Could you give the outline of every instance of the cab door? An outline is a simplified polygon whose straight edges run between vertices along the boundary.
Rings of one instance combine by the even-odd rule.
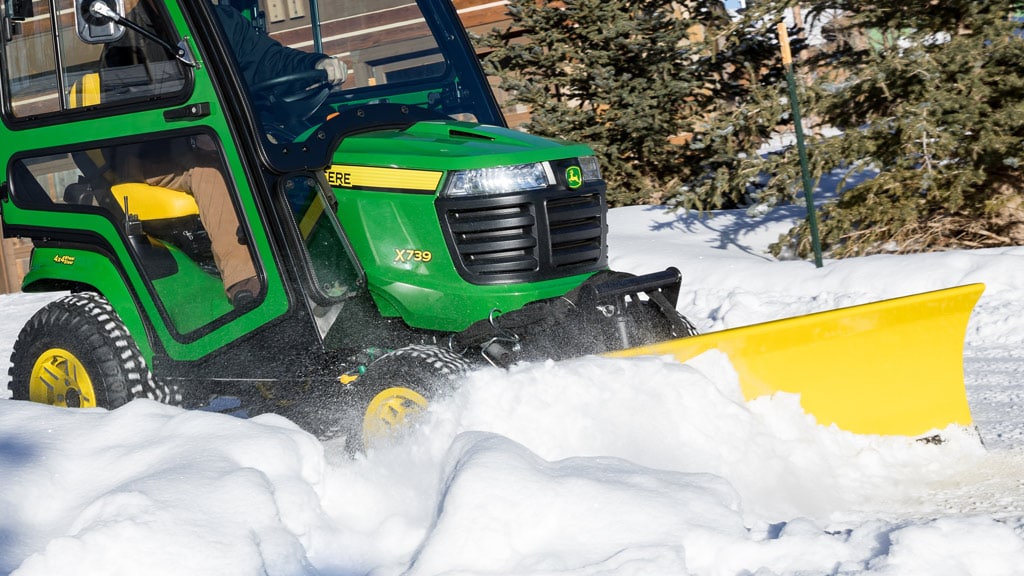
[[[3,123],[7,133],[0,141],[8,199],[3,207],[5,224],[34,239],[37,256],[26,289],[86,284],[105,293],[132,331],[144,354],[163,353],[176,362],[200,359],[284,314],[288,309],[286,293],[254,191],[266,185],[254,161],[243,157],[226,113],[232,102],[223,100],[209,73],[226,68],[212,65],[188,29],[184,15],[176,3],[151,0],[45,0],[4,6],[3,69]],[[97,16],[106,9],[124,18],[123,25]],[[50,255],[82,255],[56,264]],[[240,282],[247,294],[238,297]]]

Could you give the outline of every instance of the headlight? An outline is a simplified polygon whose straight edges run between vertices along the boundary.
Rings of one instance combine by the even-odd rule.
[[[539,162],[528,164],[458,171],[451,173],[445,192],[447,197],[458,197],[474,195],[484,195],[523,191],[544,188],[554,183],[554,177],[548,162]]]
[[[599,164],[597,158],[594,156],[585,156],[578,159],[584,181],[601,180],[601,173]]]

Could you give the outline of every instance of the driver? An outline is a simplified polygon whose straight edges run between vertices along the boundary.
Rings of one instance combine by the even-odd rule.
[[[190,150],[175,150],[182,139],[152,141],[139,145],[121,161],[112,162],[122,181],[147,183],[188,193],[195,198],[202,223],[208,234],[215,263],[220,273],[227,297],[235,308],[251,308],[260,292],[260,284],[250,253],[246,246],[214,143],[208,136],[200,136],[192,139]],[[347,68],[339,59],[321,54],[304,52],[281,45],[269,37],[261,34],[235,9],[224,4],[216,4],[213,10],[235,55],[244,79],[249,86],[300,70],[322,69],[333,86],[340,86],[347,79]],[[161,13],[148,4],[153,0],[142,0],[130,16],[139,24],[152,29],[151,21]]]
[[[321,69],[327,73],[328,80],[332,85],[339,86],[347,80],[347,69],[343,62],[336,58],[317,53],[306,52],[283,46],[268,36],[260,33],[234,8],[225,4],[215,4],[214,11],[223,30],[225,38],[232,48],[238,65],[247,83],[250,87],[286,74],[302,70]]]

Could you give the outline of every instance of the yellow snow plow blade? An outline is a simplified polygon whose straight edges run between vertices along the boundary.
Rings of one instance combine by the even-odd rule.
[[[612,353],[615,357],[671,354],[682,362],[715,348],[727,354],[739,377],[742,392],[747,400],[779,392],[799,393],[802,408],[824,425],[835,424],[839,429],[865,434],[921,436],[954,423],[967,427],[972,424],[963,378],[963,343],[969,316],[985,285],[973,284],[700,335]]]

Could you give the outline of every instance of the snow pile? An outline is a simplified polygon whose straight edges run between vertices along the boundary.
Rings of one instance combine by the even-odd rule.
[[[264,418],[260,426],[229,418],[212,418],[207,414],[185,412],[150,402],[137,402],[112,412],[56,410],[34,404],[0,412],[5,441],[0,458],[4,471],[3,507],[11,514],[4,514],[3,558],[15,559],[23,552],[36,550],[20,568],[26,574],[195,574],[302,573],[304,553],[301,535],[317,518],[320,496],[316,488],[323,480],[322,446],[281,418]]]
[[[474,372],[449,396],[433,404],[423,421],[401,441],[352,458],[333,443],[320,443],[282,417],[267,415],[248,420],[137,401],[115,411],[74,411],[0,399],[0,575],[236,574],[241,575],[433,574],[710,575],[1016,575],[1024,564],[1024,417],[1019,410],[1021,302],[1024,298],[1024,248],[831,261],[820,271],[807,262],[777,262],[763,252],[788,222],[750,223],[730,212],[706,220],[636,206],[611,211],[612,267],[637,273],[677,265],[685,275],[680,307],[704,331],[977,281],[988,285],[968,330],[967,380],[972,409],[986,447],[971,430],[947,429],[941,446],[892,437],[859,436],[815,424],[791,394],[743,402],[728,358],[712,351],[684,365],[662,358],[587,358]],[[0,295],[0,370],[5,372],[10,349],[24,320],[53,296]]]

